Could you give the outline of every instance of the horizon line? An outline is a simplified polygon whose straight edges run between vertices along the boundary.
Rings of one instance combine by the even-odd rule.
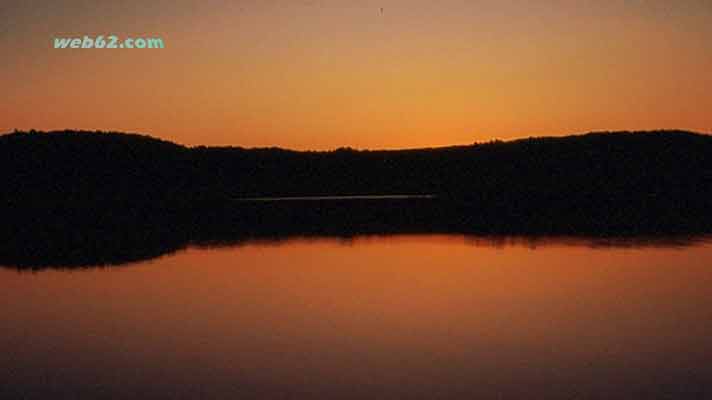
[[[16,129],[4,133],[0,132],[0,137],[16,134],[54,134],[65,133],[88,134],[108,134],[131,135],[162,141],[190,149],[197,149],[201,148],[218,149],[273,150],[280,150],[294,152],[324,152],[347,151],[367,152],[390,151],[409,151],[466,147],[496,143],[511,143],[533,139],[557,139],[579,137],[590,135],[621,134],[648,134],[671,133],[683,133],[704,136],[712,136],[712,131],[706,132],[676,128],[663,128],[661,129],[631,130],[597,130],[557,135],[528,135],[506,138],[493,137],[487,140],[458,144],[439,145],[420,147],[380,148],[356,148],[348,145],[325,149],[297,149],[275,145],[258,146],[246,147],[238,144],[214,145],[189,145],[170,139],[150,133],[107,130],[72,129],[62,129],[44,130],[30,129],[26,130]]]

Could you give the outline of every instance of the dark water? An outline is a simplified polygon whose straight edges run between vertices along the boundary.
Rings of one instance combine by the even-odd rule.
[[[706,238],[624,239],[465,237],[458,235],[400,235],[360,237],[349,239],[319,238],[248,242],[233,247],[192,248],[128,266],[73,270],[51,269],[33,272],[0,267],[0,398],[123,398],[348,399],[473,398],[511,399],[708,398],[712,395],[712,246]]]
[[[241,198],[235,199],[236,201],[259,202],[267,202],[302,201],[318,201],[320,202],[332,200],[397,200],[420,199],[433,199],[437,196],[430,194],[404,194],[400,195],[358,195],[328,196],[301,196],[279,197],[263,197]]]

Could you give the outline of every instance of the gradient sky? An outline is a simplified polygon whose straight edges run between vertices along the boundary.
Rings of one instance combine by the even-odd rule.
[[[556,135],[599,130],[675,128],[712,132],[712,2],[708,0],[516,1],[441,0],[321,1],[317,0],[185,1],[4,0],[0,6],[1,85],[0,130],[77,128],[141,132],[189,145],[277,146],[301,149],[424,147],[538,135]],[[102,35],[163,38],[166,49],[62,50],[51,48],[55,36]]]

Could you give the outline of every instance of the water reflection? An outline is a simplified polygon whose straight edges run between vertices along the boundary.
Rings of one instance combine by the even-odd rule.
[[[398,235],[275,237],[222,242],[208,241],[172,254],[127,268],[87,269],[79,273],[51,270],[31,275],[0,268],[0,291],[4,297],[0,319],[0,369],[3,373],[0,398],[183,398],[298,399],[437,398],[457,399],[706,398],[711,395],[712,323],[712,247],[702,239],[624,240],[572,238],[492,237],[441,235]]]
[[[390,229],[383,232],[371,230],[361,233],[352,230],[332,231],[328,233],[291,231],[283,233],[267,232],[248,233],[244,232],[222,233],[218,235],[194,235],[166,230],[141,230],[133,232],[113,232],[103,235],[92,232],[72,232],[38,240],[7,240],[0,245],[0,267],[36,271],[46,269],[83,269],[88,268],[126,266],[162,257],[189,248],[214,248],[237,247],[254,244],[274,246],[284,245],[297,241],[303,242],[331,240],[343,245],[353,245],[356,241],[406,235],[415,236],[438,235],[461,241],[471,246],[500,248],[513,247],[524,247],[535,249],[550,246],[567,246],[596,248],[684,248],[701,245],[712,240],[710,235],[692,234],[633,236],[538,235],[534,234],[518,235],[469,234],[455,231],[435,232]]]
[[[689,235],[629,236],[541,236],[531,235],[525,236],[469,235],[465,237],[467,242],[477,246],[504,248],[511,246],[522,246],[534,249],[541,247],[561,245],[579,247],[586,247],[594,249],[621,248],[641,249],[650,248],[683,248],[701,245],[712,240],[712,236],[706,235]]]

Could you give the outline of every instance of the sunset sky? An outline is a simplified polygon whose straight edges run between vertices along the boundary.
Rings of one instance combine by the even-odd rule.
[[[139,132],[190,145],[276,146],[301,149],[425,147],[539,135],[558,135],[599,130],[678,128],[712,133],[712,0],[511,1],[441,0],[322,1],[318,0],[181,1],[4,0],[0,6],[1,86],[0,133],[18,129],[93,129]],[[107,35],[163,38],[165,49],[53,49],[53,38]]]

